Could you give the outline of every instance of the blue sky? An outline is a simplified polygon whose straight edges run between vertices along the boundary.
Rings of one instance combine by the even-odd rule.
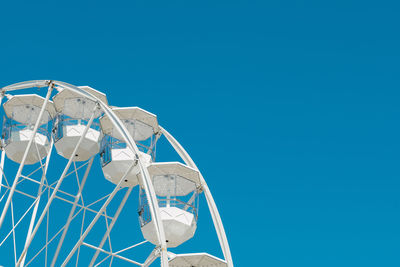
[[[4,1],[0,5],[0,86],[32,79],[55,79],[78,85],[89,85],[108,94],[110,104],[121,106],[139,106],[158,115],[160,124],[169,130],[187,149],[203,173],[218,204],[230,243],[235,266],[399,266],[400,231],[399,132],[399,64],[400,60],[399,5],[393,1],[245,1]],[[220,256],[204,201],[200,211],[199,227],[205,238],[197,237],[195,247]]]

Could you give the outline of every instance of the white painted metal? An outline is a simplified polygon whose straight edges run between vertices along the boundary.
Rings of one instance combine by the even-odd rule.
[[[66,236],[70,222],[78,215],[80,211],[86,211],[95,212],[95,217],[85,231],[81,231],[80,238],[73,248],[69,253],[62,266],[65,266],[74,253],[78,251],[78,256],[81,244],[90,247],[96,250],[95,256],[92,259],[90,266],[96,263],[96,258],[100,252],[108,254],[111,260],[109,265],[111,266],[113,258],[117,258],[142,266],[149,266],[159,256],[161,260],[161,267],[169,266],[168,256],[174,255],[167,252],[167,246],[166,241],[169,236],[165,233],[166,223],[168,220],[173,221],[179,221],[187,225],[191,224],[196,221],[192,213],[187,211],[188,205],[181,209],[174,207],[165,207],[159,208],[156,192],[163,196],[163,193],[153,185],[149,171],[147,167],[150,161],[150,156],[139,151],[135,141],[141,141],[153,135],[156,137],[151,140],[157,140],[161,134],[159,128],[155,115],[150,113],[146,122],[138,120],[133,124],[129,120],[134,118],[127,116],[124,122],[124,116],[118,114],[118,108],[112,109],[107,105],[105,95],[90,88],[77,87],[66,83],[55,81],[29,81],[8,86],[1,89],[2,96],[7,91],[19,90],[29,88],[33,86],[40,87],[49,86],[49,89],[54,86],[60,92],[56,95],[59,99],[58,104],[63,103],[62,110],[67,113],[72,117],[87,119],[89,115],[93,116],[103,112],[108,121],[108,129],[112,128],[110,134],[115,137],[126,143],[128,151],[126,158],[132,163],[133,156],[140,155],[137,159],[137,173],[141,174],[136,178],[135,183],[139,182],[144,190],[147,197],[152,220],[152,226],[153,242],[156,246],[144,264],[138,262],[118,255],[119,253],[128,249],[123,249],[114,253],[110,242],[110,253],[102,248],[105,243],[110,237],[110,233],[129,195],[133,185],[130,185],[124,198],[113,217],[108,216],[105,209],[111,200],[117,193],[123,181],[128,176],[114,175],[110,175],[109,179],[114,181],[117,185],[112,193],[90,204],[84,204],[82,198],[82,204],[78,204],[84,183],[79,186],[79,178],[77,177],[79,188],[77,195],[67,193],[60,190],[60,185],[65,178],[72,173],[67,172],[73,159],[74,153],[70,152],[69,160],[61,176],[55,183],[50,185],[42,183],[44,190],[41,189],[42,193],[35,197],[16,189],[15,186],[3,186],[13,193],[15,192],[31,197],[36,200],[25,213],[21,219],[15,224],[13,219],[13,227],[11,233],[14,233],[16,227],[23,218],[32,207],[38,205],[40,197],[46,190],[53,190],[49,198],[47,203],[33,229],[28,230],[33,233],[27,236],[26,244],[16,264],[23,265],[28,249],[40,226],[45,216],[48,216],[49,207],[54,199],[59,199],[72,205],[72,207],[66,224],[59,230],[55,236],[48,238],[48,228],[46,231],[46,245],[28,261],[29,265],[45,248],[47,256],[47,250],[50,243],[56,238],[58,234],[64,233],[58,244],[57,249],[59,251]],[[103,236],[98,247],[83,242],[94,225],[100,217],[110,218],[111,222],[106,221],[107,230]],[[204,187],[205,183],[204,178],[198,174],[196,179],[187,179],[195,184],[194,189],[202,188],[206,194],[206,198],[210,208],[213,203],[215,207],[211,207],[210,210],[215,224],[215,216],[220,220],[219,215],[213,202],[211,194],[208,189]],[[79,116],[75,112],[80,108],[74,108],[73,100],[70,99],[72,95],[77,99],[93,101],[94,105],[99,105],[100,108],[98,112],[89,111],[85,108]],[[225,235],[223,231],[222,222],[217,222],[218,226],[222,227],[222,231],[216,228],[223,252],[227,262],[227,266],[234,266],[230,257],[229,246],[221,241]],[[90,129],[86,129],[86,132],[78,132],[79,140],[74,148],[76,150],[83,146],[82,139],[86,139],[87,133]],[[28,175],[22,175],[22,171],[23,165],[17,174],[21,181],[37,182]],[[93,204],[105,198],[108,198],[99,211],[89,207]],[[184,184],[180,184],[178,195],[182,195],[192,192]],[[178,149],[171,143],[182,158],[188,157],[191,161],[190,157]],[[136,118],[140,114],[149,115],[144,111],[136,108]],[[34,138],[31,138],[31,145],[35,143],[36,152],[40,152]],[[132,114],[127,109],[119,108],[123,114]],[[132,130],[130,124],[135,130],[140,129],[139,134],[131,134]],[[198,171],[194,164],[185,163],[192,167],[192,171]],[[190,204],[195,200],[194,194],[186,204]],[[55,266],[58,251],[53,259],[52,266]],[[3,223],[5,214],[0,217],[0,225]],[[77,213],[73,213],[76,207],[81,208]],[[169,220],[165,215],[165,211],[168,211]],[[66,97],[59,97],[63,91]],[[210,202],[209,196],[207,196],[207,189],[212,201]],[[148,150],[148,154],[153,153],[152,149]],[[75,165],[75,173],[77,176],[77,169]],[[67,197],[74,197],[72,201]],[[31,217],[31,224],[35,222]],[[121,161],[126,160],[121,156]],[[228,248],[229,255],[225,252]],[[97,266],[106,259],[103,259]],[[168,228],[167,232],[172,232]],[[69,108],[64,109],[65,105]],[[83,227],[84,218],[81,227]],[[35,132],[32,136],[36,136]],[[78,265],[78,257],[76,264]],[[92,116],[91,121],[94,121]],[[103,130],[106,128],[102,126]],[[36,123],[40,120],[39,118]],[[64,196],[60,195],[67,194]]]
[[[0,154],[1,152],[0,169],[0,191],[1,193],[2,178],[3,180],[4,170],[5,153],[5,152],[2,146],[0,149],[1,149]],[[0,94],[0,105],[1,105],[4,94],[2,91]]]
[[[35,94],[25,94],[27,95],[9,96],[9,100],[5,102],[3,106],[7,117],[14,123],[20,123],[20,125],[13,125],[18,128],[11,131],[6,144],[3,144],[6,153],[9,158],[17,163],[21,163],[24,153],[23,153],[33,135],[34,139],[33,141],[34,145],[38,147],[39,153],[36,153],[35,147],[30,147],[25,163],[26,164],[33,164],[44,158],[47,154],[49,149],[49,141],[46,135],[38,132],[34,135],[33,132],[33,126],[38,119],[41,112],[41,108],[46,100],[42,97]],[[40,121],[39,126],[48,123],[56,114],[52,101],[48,100],[45,110],[42,114],[39,121]]]
[[[29,227],[26,239],[26,241],[25,245],[26,245],[31,236],[37,212],[39,206],[40,200],[45,182],[47,172],[50,160],[52,150],[53,146],[53,141],[51,141],[50,150],[48,156],[47,156],[41,180],[36,199],[36,202],[33,210]],[[24,266],[26,256],[22,258],[21,266]]]
[[[199,171],[178,162],[164,162],[162,163],[152,163],[148,168],[156,195],[161,198],[160,201],[163,201],[160,213],[164,228],[168,247],[176,247],[191,238],[192,238],[196,230],[197,224],[195,214],[188,212],[185,208],[185,203],[180,197],[186,196],[192,192],[197,193],[197,189],[200,185]],[[154,244],[158,244],[154,230],[153,220],[142,225],[141,229],[145,239]],[[174,201],[173,205],[178,204],[177,206],[171,206],[171,200]],[[146,213],[141,213],[141,217]]]
[[[140,177],[144,189],[149,200],[149,208],[153,219],[154,217],[156,231],[161,250],[161,264],[163,267],[167,267],[168,265],[167,248],[165,239],[165,235],[161,219],[159,213],[159,209],[156,196],[153,187],[151,186],[151,182],[149,174],[147,168],[144,167],[140,159],[139,159],[138,163],[142,174]],[[109,107],[102,102],[103,101],[98,100],[98,102],[106,115],[107,115],[114,124],[119,133],[123,137],[123,141],[126,142],[128,147],[137,154],[139,151],[132,137],[129,135],[127,130],[120,119],[115,115]],[[63,82],[55,81],[55,84],[69,90],[79,93],[83,96],[87,97],[93,100],[97,100],[94,96],[90,94],[85,91],[81,90],[77,87]]]
[[[118,208],[111,222],[109,227],[103,237],[98,247],[98,248],[102,249],[105,242],[110,233],[114,226],[127,200],[131,193],[133,188],[131,187],[130,187],[125,194],[124,198],[122,199],[121,203]],[[95,254],[92,259],[89,265],[89,267],[93,266],[98,256],[100,251],[98,250],[96,250]]]
[[[94,246],[84,242],[82,244],[89,247],[94,249],[100,252],[102,252],[108,254],[112,256],[123,260],[134,264],[139,266],[143,266],[140,263],[127,258],[121,256],[115,253],[111,253],[107,251],[100,248]]]
[[[66,158],[69,158],[74,148],[77,141],[82,134],[86,126],[84,122],[90,118],[94,110],[95,119],[99,117],[102,112],[100,108],[96,109],[97,101],[80,95],[80,94],[73,91],[64,89],[59,87],[59,92],[53,98],[55,108],[59,114],[64,115],[58,119],[60,120],[58,127],[62,124],[62,129],[58,129],[58,131],[62,131],[62,137],[55,143],[57,151],[60,155]],[[99,130],[90,127],[75,155],[74,161],[85,161],[99,152],[99,143],[101,138],[101,134]],[[81,86],[79,89],[94,95],[105,103],[107,103],[106,95],[88,86]]]
[[[1,193],[2,178],[3,180],[4,170],[5,153],[5,151],[3,149],[3,147],[0,147],[1,158],[0,161],[0,191]],[[3,94],[3,92],[1,92],[0,95],[0,105],[2,104]],[[1,199],[0,201],[1,203]]]
[[[95,114],[93,113],[82,135],[78,141],[74,150],[61,176],[57,183],[56,187],[55,188],[42,213],[38,220],[38,221],[33,231],[31,236],[26,244],[22,253],[17,263],[18,264],[20,264],[22,260],[25,256],[30,245],[40,226],[40,225],[49,209],[52,202],[56,196],[56,194],[63,181],[68,170],[73,160],[73,156],[76,152],[79,146],[91,125],[93,121],[94,117]]]
[[[159,254],[159,250],[160,249],[157,248],[153,249],[153,250],[145,261],[142,266],[145,267],[149,266],[158,258]]]
[[[38,129],[39,128],[41,119],[46,109],[47,104],[51,95],[51,94],[53,87],[52,83],[49,87],[45,100],[43,104],[39,115],[34,127],[33,133],[28,143],[23,156],[12,186],[9,193],[7,200],[2,212],[0,219],[0,229],[3,224],[4,219],[7,212],[17,185],[19,179],[21,175],[23,167],[24,167],[27,156],[33,142],[33,137],[35,136]]]
[[[140,152],[137,154],[132,151],[129,147],[124,147],[124,143],[117,141],[123,139],[114,125],[108,116],[104,116],[100,118],[100,123],[103,133],[112,137],[102,141],[113,142],[119,142],[120,144],[105,144],[107,151],[109,148],[110,158],[111,161],[102,167],[104,175],[107,179],[115,184],[119,182],[120,179],[130,165],[135,161],[137,161],[137,155],[146,168],[148,167],[152,160],[150,155]],[[158,131],[158,126],[157,117],[153,114],[137,107],[127,107],[123,108],[115,107],[112,110],[120,120],[121,120],[131,136],[136,141],[143,141],[148,139]],[[136,166],[132,169],[131,173],[127,175],[122,186],[130,186],[135,187],[138,183],[138,175],[140,171],[139,165],[135,164]],[[106,155],[102,154],[100,155],[103,157]]]
[[[12,91],[24,89],[33,88],[37,87],[38,88],[46,87],[50,85],[52,81],[48,80],[33,80],[31,81],[26,81],[9,85],[2,88],[1,87],[1,91],[2,93]]]
[[[88,234],[100,217],[116,194],[120,189],[120,185],[127,174],[129,173],[130,169],[128,169],[125,175],[121,178],[119,182],[115,187],[113,191],[109,196],[95,217],[86,229],[84,233],[82,234],[80,238],[71,251],[61,266],[64,267],[69,261],[76,251],[82,244],[84,240]],[[126,202],[121,202],[120,206],[122,209],[122,207],[125,203]],[[128,189],[129,194],[131,191],[131,189]]]
[[[196,165],[184,148],[181,145],[167,130],[160,126],[161,131],[183,160],[187,165],[192,167],[199,171],[202,187],[202,189],[205,194],[207,202],[213,221],[218,237],[222,251],[223,251],[224,257],[229,267],[233,267],[233,262],[228,242],[221,218],[214,200],[205,180],[198,169]]]
[[[4,169],[5,157],[6,155],[4,150],[1,150],[1,154],[0,167],[0,185],[3,185],[2,184],[2,182],[4,173]],[[0,192],[2,187],[0,186]]]
[[[72,206],[68,217],[61,237],[59,241],[55,252],[51,263],[51,267],[55,266],[58,256],[65,238],[69,228],[69,226],[71,222],[76,208],[79,200],[82,194],[82,191],[86,183],[86,180],[89,174],[93,161],[94,158],[91,158],[88,164],[84,175],[80,184],[78,192],[75,197],[73,206]]]

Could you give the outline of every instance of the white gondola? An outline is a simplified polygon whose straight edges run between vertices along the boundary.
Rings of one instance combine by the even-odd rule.
[[[204,267],[209,266],[234,267],[226,234],[216,205],[206,182],[190,156],[182,146],[165,128],[158,125],[156,116],[137,107],[117,108],[109,106],[105,95],[89,87],[78,87],[64,82],[51,80],[33,80],[10,85],[0,88],[0,104],[5,96],[9,101],[3,101],[4,115],[3,136],[1,141],[0,170],[0,234],[4,237],[0,243],[0,258],[5,260],[5,265],[26,266],[98,266],[102,265],[119,266],[128,263],[138,266],[187,267],[191,266]],[[182,244],[187,247],[197,228],[199,196],[203,191],[223,256],[221,259],[205,253],[173,254],[170,249]],[[162,136],[169,146],[179,155],[184,164],[175,162],[155,163],[156,142]],[[139,220],[144,240],[131,235],[132,220],[120,220],[119,217],[132,218],[132,205],[138,205],[131,196],[139,182]],[[45,98],[35,95],[13,95],[20,90],[33,90],[44,93],[44,86],[48,89]],[[99,166],[110,182],[99,178]],[[94,164],[100,151],[102,165]],[[54,130],[52,140],[50,136],[50,129]],[[214,245],[202,249],[211,250]],[[55,146],[58,153],[51,152]],[[49,102],[56,90],[57,94]],[[60,160],[61,156],[69,160]]]
[[[137,161],[138,157],[146,168],[152,161],[152,155],[154,151],[155,143],[155,135],[158,131],[158,123],[155,115],[137,107],[123,107],[125,108],[114,107],[112,110],[124,124],[125,127],[136,143],[140,150],[138,155],[128,148],[122,137],[107,116],[100,117],[100,124],[104,135],[102,141],[100,154],[103,172],[106,179],[116,184],[124,177],[124,182],[120,185],[132,187],[138,184],[138,175],[140,171]]]
[[[53,130],[55,142],[55,146],[58,153],[65,158],[69,159],[79,139],[92,115],[94,114],[94,120],[75,154],[74,161],[84,161],[88,159],[99,152],[101,135],[98,119],[101,115],[101,110],[96,108],[97,104],[93,101],[69,90],[64,89],[54,96],[53,99],[56,110],[58,113],[57,118],[55,122],[55,126]],[[80,88],[91,94],[99,99],[104,103],[107,104],[106,95],[88,86],[80,86]]]
[[[169,247],[175,247],[192,238],[197,228],[197,211],[198,195],[200,192],[200,177],[198,171],[180,163],[176,162],[168,162],[164,163],[152,163],[148,168],[151,179],[157,198],[160,209],[160,215],[163,223],[167,245]],[[139,215],[141,228],[144,238],[154,244],[158,244],[157,236],[155,232],[154,222],[150,215],[146,196],[142,189],[140,194]]]
[[[4,123],[2,132],[2,145],[6,153],[7,157],[14,161],[14,162],[21,163],[24,154],[30,139],[31,139],[34,132],[34,126],[39,117],[41,108],[45,100],[44,98],[35,94],[31,94],[27,95],[20,95],[10,96],[8,101],[4,105],[4,109],[6,116],[4,119]],[[25,161],[25,164],[33,164],[44,158],[48,154],[49,148],[50,133],[48,130],[48,124],[56,114],[52,101],[48,101],[44,112],[39,123],[39,127],[33,140]]]

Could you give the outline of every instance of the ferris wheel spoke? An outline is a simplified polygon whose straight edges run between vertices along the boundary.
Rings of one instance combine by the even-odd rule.
[[[86,207],[90,207],[93,206],[98,203],[107,198],[108,198],[111,193],[110,193],[108,194],[107,194],[100,198],[87,205]],[[108,217],[107,215],[106,217]]]
[[[9,99],[3,105],[5,114],[0,161],[0,202],[3,208],[0,217],[0,228],[8,234],[0,242],[1,253],[9,251],[9,259],[12,263],[11,249],[16,266],[52,266],[81,265],[83,261],[90,260],[89,266],[112,266],[124,261],[139,266],[149,266],[159,261],[162,267],[169,267],[169,262],[182,260],[188,263],[204,256],[193,253],[176,255],[168,251],[168,247],[175,247],[190,239],[196,230],[198,221],[199,194],[204,192],[207,203],[225,260],[214,257],[214,261],[228,267],[233,267],[229,246],[219,213],[207,184],[190,156],[176,140],[158,124],[157,116],[137,107],[117,107],[109,105],[105,94],[87,86],[76,86],[56,81],[38,80],[20,83],[0,88],[0,105],[4,95]],[[124,207],[131,204],[128,199],[136,184],[139,188],[139,212],[140,229],[145,240],[127,247],[119,247],[115,225]],[[155,162],[158,141],[163,134],[185,163],[165,162]],[[100,158],[101,170],[108,181],[106,186],[115,185],[108,193],[99,180],[86,183],[94,158]],[[145,254],[145,262],[137,261],[137,256],[132,253],[134,260],[124,256],[132,254],[129,250],[148,242],[155,246]],[[68,160],[63,169],[57,170],[58,166],[47,173],[53,146],[57,149],[57,155]],[[37,94],[5,94],[11,91],[36,87],[48,87],[45,98]],[[16,169],[11,165],[10,170],[16,171],[7,179],[4,166],[5,157],[18,164]],[[189,222],[166,218],[170,215],[180,219],[184,214]],[[64,261],[57,263],[60,253]],[[53,171],[62,172],[56,178]],[[52,96],[53,88],[58,91]]]
[[[1,185],[2,185],[2,181],[4,175],[5,178],[4,169],[5,157],[6,155],[4,150],[2,148],[1,152],[0,161],[0,185]],[[1,186],[0,186],[0,193],[1,191]],[[1,104],[1,100],[0,98],[0,102]],[[1,199],[0,201],[1,203]]]
[[[58,188],[57,193],[65,195],[62,197],[57,195],[56,198],[58,198],[62,200],[67,201],[66,197],[72,197],[70,198],[75,199],[75,195],[72,194],[60,189],[59,190]],[[50,189],[54,191],[56,188],[56,186],[52,185],[48,186],[46,186]],[[58,179],[57,182],[59,181]],[[70,202],[71,204],[71,201]]]
[[[89,161],[82,180],[81,184],[79,185],[79,189],[72,206],[68,217],[65,226],[63,233],[61,237],[57,246],[57,248],[52,260],[51,266],[54,266],[58,257],[58,255],[62,246],[64,240],[68,230],[73,217],[73,215],[78,204],[79,199],[82,193],[82,191],[86,183],[87,178],[90,172],[94,158],[92,157]]]
[[[80,190],[81,186],[81,185],[77,169],[75,162],[73,162],[74,166],[75,173],[77,185]],[[82,205],[84,205],[83,195],[81,194],[79,194],[79,197],[81,201]],[[89,160],[93,161],[93,157]],[[90,172],[86,173],[89,174],[89,173]]]
[[[5,188],[6,190],[3,194],[0,199],[0,204],[4,198],[7,194],[7,193],[9,190],[9,188]],[[0,185],[0,189],[1,188],[6,186]]]
[[[13,241],[14,251],[14,261],[16,265],[17,259],[16,242],[15,231],[14,214],[14,210],[13,203],[11,200],[11,210],[12,226]]]
[[[20,223],[26,216],[29,212],[35,205],[37,202],[38,204],[39,197],[43,194],[44,194],[47,189],[45,189],[45,190],[41,192],[41,194],[36,198],[32,196],[31,196],[34,200],[24,213],[14,225],[13,203],[11,200],[11,204],[12,210],[11,208],[12,214],[12,220],[13,220],[12,224],[12,228],[0,243],[0,247],[1,247],[11,234],[15,235],[15,230]],[[15,191],[18,193],[20,193],[24,195],[29,195],[25,193],[18,190]]]
[[[19,224],[26,215],[33,207],[36,202],[35,200],[31,205],[25,212],[18,221],[12,228],[1,242],[0,245],[1,247],[3,244]]]
[[[158,258],[159,254],[159,248],[157,247],[153,249],[145,261],[143,265],[145,267],[149,266]]]
[[[39,170],[41,169],[42,170],[42,174],[44,174],[46,172],[45,169],[43,162],[43,158],[42,160],[40,154],[39,149],[36,142],[33,142],[34,144],[35,149],[37,157],[40,159],[39,162],[40,165]],[[46,157],[46,162],[48,157],[49,159],[50,157],[53,144],[53,140],[51,140],[50,150],[47,156]]]
[[[227,263],[228,267],[233,267],[233,263],[229,246],[225,231],[222,222],[221,218],[214,200],[204,178],[194,162],[187,152],[177,140],[166,130],[160,126],[161,130],[168,141],[179,155],[186,164],[194,168],[199,171],[202,186],[205,193],[206,199],[217,234],[224,257]]]
[[[30,198],[36,200],[36,197],[30,194],[24,192],[17,189],[15,189],[15,193],[18,193],[25,196]],[[4,185],[0,185],[3,187],[9,190],[9,192],[11,187]]]
[[[106,233],[104,234],[102,239],[98,247],[101,248],[102,248],[107,238],[108,237],[110,241],[110,233],[116,222],[128,198],[131,193],[133,188],[131,187],[129,187],[125,194],[123,199],[116,212],[110,224],[110,225],[107,229]],[[93,266],[99,254],[99,250],[97,250],[92,258],[91,263],[90,261],[89,267]],[[111,247],[111,242],[110,244],[110,249]]]
[[[113,252],[113,250],[111,242],[110,232],[111,230],[109,224],[108,219],[104,217],[106,228],[107,229],[106,232],[106,240],[108,241],[109,249],[110,252]],[[104,214],[107,214],[106,210],[105,209]],[[114,217],[113,220],[115,217],[114,215]]]
[[[82,236],[83,228],[85,219],[86,211],[84,211],[83,214],[81,224],[80,232],[80,236]],[[76,260],[76,264],[75,266],[77,267],[78,266],[80,253],[81,246],[79,246],[77,252]]]
[[[50,209],[47,213],[46,220],[46,244],[48,243],[49,233],[49,225],[50,213]],[[45,267],[47,267],[48,255],[48,246],[46,246],[45,253]],[[49,200],[50,196],[50,190],[48,190],[47,198],[47,202]]]
[[[113,262],[114,258],[115,257],[111,256],[110,263],[109,262],[109,267],[111,267]]]
[[[26,246],[31,236],[36,217],[42,193],[43,188],[45,185],[46,178],[46,174],[48,169],[50,158],[53,146],[53,141],[51,141],[49,153],[46,158],[46,161],[44,167],[43,165],[41,160],[40,159],[40,163],[42,170],[42,176],[37,194],[36,203],[32,213],[31,219],[26,239],[25,243],[25,247]],[[48,212],[47,214],[46,235],[46,240],[47,242],[48,232]],[[26,260],[26,255],[25,255],[22,260],[20,266],[24,266],[25,258]],[[39,151],[37,148],[38,157],[40,157]],[[36,141],[35,145],[37,149]],[[47,248],[46,250],[46,255],[47,253]]]
[[[113,254],[119,254],[126,251],[139,246],[141,245],[149,242],[148,240],[144,240],[144,241],[137,243],[128,247],[118,251]]]
[[[95,217],[86,229],[84,233],[81,236],[79,240],[75,245],[61,266],[65,266],[69,261],[74,254],[76,252],[77,248],[81,246],[84,240],[94,225],[98,220],[103,212],[104,212],[108,205],[120,189],[121,184],[134,166],[134,164],[132,164],[128,169],[115,187],[114,189],[98,212]]]
[[[77,150],[87,133],[94,119],[95,115],[95,110],[97,109],[97,105],[92,113],[91,117],[76,145],[62,174],[57,183],[55,188],[42,213],[38,220],[38,221],[33,231],[31,236],[24,249],[17,263],[18,264],[20,264],[28,249],[39,227],[51,204],[55,197],[58,190],[62,183],[75,155]]]
[[[40,166],[38,167],[32,171],[27,175],[25,175],[21,174],[21,177],[30,177],[42,169],[42,167]]]
[[[89,211],[96,214],[99,212],[93,209],[89,208],[88,208],[78,203],[78,204],[75,205],[80,208],[81,208],[86,211]],[[58,196],[56,196],[54,197],[65,202],[73,205],[74,203],[74,202]],[[102,216],[103,216],[109,219],[111,219],[113,218],[109,216],[104,214],[99,215]]]
[[[83,164],[72,171],[66,174],[65,177],[67,177],[73,174],[82,168],[88,165],[90,161],[90,159]],[[91,158],[93,158],[92,156]]]
[[[106,256],[100,261],[95,265],[95,267],[99,266],[108,259],[111,258],[112,260],[112,255],[108,255]],[[111,260],[110,261],[111,263]]]
[[[37,132],[38,129],[43,115],[50,97],[53,88],[53,84],[52,83],[49,87],[45,100],[42,106],[37,120],[36,120],[34,128],[22,158],[21,163],[19,167],[12,186],[9,193],[7,200],[2,212],[0,219],[0,229],[1,229],[4,219],[11,201],[12,197],[14,193],[19,179],[22,173],[23,167],[24,167],[27,156]]]
[[[4,172],[4,160],[2,160],[1,161],[0,165],[1,169],[1,173],[2,173],[0,177],[0,191],[1,193],[1,188],[4,187],[6,189],[2,196],[1,195],[0,204],[4,198],[7,194],[8,191],[9,193],[9,184],[7,180],[6,176]],[[5,153],[6,152],[2,151],[2,158],[3,159],[4,156],[3,155],[5,155]],[[2,183],[3,179],[2,178],[4,177],[5,184]]]
[[[95,249],[98,254],[101,252],[103,252],[107,254],[108,255],[95,265],[94,265],[95,267],[98,266],[106,260],[111,257],[111,262],[115,256],[116,257],[118,258],[118,256],[123,257],[118,254],[120,254],[126,251],[144,244],[150,242],[146,240],[143,241],[125,248],[113,253],[105,250],[99,247],[92,246],[88,246]],[[83,245],[87,246],[88,244],[84,242]],[[156,256],[155,260],[158,256]],[[125,259],[128,259],[126,258],[122,257]],[[156,250],[159,251],[159,249]],[[120,259],[122,259],[121,257]],[[91,266],[90,264],[89,266]],[[144,267],[144,264],[143,265]]]
[[[114,253],[111,253],[103,249],[101,249],[97,247],[92,245],[85,242],[83,242],[82,245],[86,246],[93,249],[98,250],[100,252],[110,255],[112,257],[114,257],[123,260],[127,262],[129,262],[139,266],[143,266],[142,264],[138,262],[125,257],[119,255]]]
[[[41,184],[41,182],[31,178],[32,177],[21,175],[22,180],[21,178],[20,181],[17,183],[20,184],[24,181],[29,181],[35,183],[39,185]]]
[[[42,251],[46,249],[46,248],[65,228],[65,226],[62,226],[50,240],[46,242],[46,244],[32,257],[26,265],[26,266],[30,264]],[[84,209],[80,208],[74,215],[72,218],[73,221]]]

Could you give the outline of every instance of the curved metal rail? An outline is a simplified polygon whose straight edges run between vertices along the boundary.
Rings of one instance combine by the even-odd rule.
[[[72,91],[97,103],[98,107],[108,116],[116,129],[123,138],[123,140],[134,153],[138,154],[139,150],[135,142],[118,116],[113,112],[111,108],[95,96],[76,86],[61,81],[43,80],[34,80],[14,84],[3,87],[0,91],[0,104],[2,98],[7,92],[37,87],[49,87],[46,97],[34,129],[35,134],[39,126],[39,122],[49,100],[52,91],[54,87]],[[140,178],[147,197],[149,201],[149,206],[152,218],[154,218],[157,237],[160,245],[160,249],[161,267],[168,267],[168,258],[166,240],[155,191],[152,185],[149,173],[139,158],[138,163],[141,173]],[[204,178],[199,171],[201,179],[202,189],[205,193],[206,198],[224,257],[229,267],[233,267],[233,263],[226,234],[215,202]],[[198,170],[194,162],[186,151],[170,133],[160,126],[161,132],[187,165]],[[18,179],[21,175],[27,153],[32,143],[31,139],[25,152],[9,194],[0,219],[0,229],[15,190]],[[88,245],[83,242],[86,235],[96,221],[95,218],[78,241],[62,265],[65,266],[78,248],[83,244]],[[37,229],[34,229],[32,234],[27,239],[27,243],[17,263],[18,267],[24,261],[28,247],[33,238]],[[93,116],[87,126],[83,135],[84,137],[86,132],[93,120]],[[41,221],[44,217],[44,211],[38,222],[37,228],[39,227]],[[62,179],[60,178],[56,187],[61,185]],[[51,200],[47,204],[45,210],[51,204]],[[2,154],[2,162],[4,162],[4,151]],[[72,163],[72,156],[67,165]],[[111,195],[117,193],[115,189]],[[55,264],[54,258],[51,266]],[[64,172],[62,178],[67,174]]]

